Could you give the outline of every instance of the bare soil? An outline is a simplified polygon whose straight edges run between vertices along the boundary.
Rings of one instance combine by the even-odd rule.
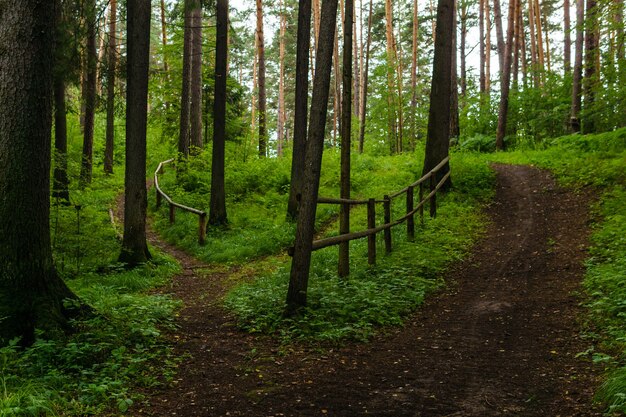
[[[162,416],[412,416],[416,417],[523,416],[601,416],[592,403],[592,395],[598,383],[599,370],[579,354],[591,344],[580,337],[582,325],[581,289],[589,228],[589,196],[573,194],[557,186],[549,173],[525,166],[497,165],[498,183],[495,200],[486,211],[492,221],[485,238],[476,244],[469,259],[447,272],[447,289],[431,297],[402,327],[391,330],[366,344],[349,343],[333,350],[299,346],[283,347],[269,337],[248,335],[236,329],[234,318],[221,307],[221,298],[237,270],[227,269],[216,272],[183,252],[161,242],[153,232],[150,241],[176,257],[185,269],[166,290],[185,302],[178,321],[179,331],[172,336],[178,354],[186,355],[174,384],[152,393],[132,411],[133,415]]]

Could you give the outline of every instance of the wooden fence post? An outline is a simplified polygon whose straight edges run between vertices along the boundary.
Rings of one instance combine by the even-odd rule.
[[[434,174],[432,175],[430,179],[430,192],[432,193],[432,197],[430,199],[430,217],[435,219],[436,215],[436,192],[433,193],[436,187],[436,179]]]
[[[207,216],[206,213],[203,213],[199,215],[199,237],[198,241],[200,245],[204,245],[205,244],[207,220]]]
[[[406,201],[407,207],[407,214],[413,211],[414,207],[414,186],[408,186],[407,191],[407,197]],[[407,219],[407,238],[409,241],[413,241],[415,232],[414,217],[412,213]]]
[[[173,203],[172,205],[170,202],[169,209],[169,219],[170,223],[174,223],[175,221],[175,208],[176,208]]]
[[[423,199],[424,189],[423,184],[424,183],[420,182],[419,187],[419,201],[420,207],[419,211],[420,215],[420,221],[422,228],[424,225],[424,207],[423,203],[424,197]]]
[[[384,198],[384,204],[383,202],[384,210],[384,225],[391,223],[391,200],[389,196],[385,194]],[[386,228],[384,231],[385,250],[388,255],[392,250],[392,245],[391,228]]]
[[[368,236],[368,265],[376,265],[376,234],[372,234]],[[375,199],[369,198],[367,206],[367,217],[368,229],[373,229],[376,227],[375,212]]]

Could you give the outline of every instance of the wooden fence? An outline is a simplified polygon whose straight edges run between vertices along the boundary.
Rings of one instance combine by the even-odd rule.
[[[173,158],[160,163],[157,168],[154,174],[154,183],[156,191],[156,205],[157,209],[160,208],[163,199],[165,199],[169,205],[169,219],[170,223],[175,223],[175,213],[177,208],[195,214],[199,216],[199,224],[198,241],[202,246],[205,242],[206,236],[207,216],[206,212],[190,207],[174,202],[168,195],[161,190],[158,180],[158,174],[163,172],[164,165],[171,163],[175,160]]]
[[[385,252],[390,254],[392,246],[391,228],[405,222],[407,223],[407,236],[410,241],[414,240],[415,230],[414,216],[419,212],[420,218],[423,223],[423,215],[424,205],[429,201],[430,217],[436,217],[436,194],[450,176],[448,171],[437,183],[435,174],[449,162],[449,157],[445,157],[439,164],[426,174],[416,181],[403,189],[385,196],[380,200],[372,198],[365,200],[359,200],[318,197],[318,204],[363,205],[367,205],[367,229],[313,241],[312,251],[366,237],[368,238],[368,263],[373,266],[376,262],[376,235],[382,231],[384,236]],[[406,194],[406,214],[400,218],[393,221],[391,219],[391,200]],[[384,224],[376,226],[376,203],[383,203],[384,219]],[[418,187],[418,201],[415,205],[415,187]],[[424,195],[427,181],[429,188],[429,193]]]

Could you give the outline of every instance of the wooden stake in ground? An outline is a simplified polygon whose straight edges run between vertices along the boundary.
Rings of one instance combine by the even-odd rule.
[[[289,285],[286,301],[287,314],[295,314],[307,304],[307,291],[311,260],[312,246],[318,194],[327,112],[333,49],[337,12],[337,0],[323,0],[320,23],[325,30],[320,33],[318,49],[316,54],[315,77],[311,107],[304,173],[305,180],[303,185],[300,211],[298,217]]]

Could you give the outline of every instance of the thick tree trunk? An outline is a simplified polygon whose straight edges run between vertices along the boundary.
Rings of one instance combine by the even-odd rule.
[[[126,118],[126,145],[124,231],[122,249],[119,260],[131,267],[144,262],[151,258],[146,241],[146,215],[147,203],[146,180],[146,152],[147,106],[149,67],[151,0],[127,0],[127,77]]]
[[[49,224],[50,199],[49,195],[51,124],[52,119],[53,49],[57,4],[39,0],[22,0],[0,5],[0,69],[0,192],[0,295],[0,345],[20,336],[22,345],[30,345],[35,339],[35,328],[44,331],[47,337],[68,328],[67,318],[72,314],[64,305],[63,300],[76,298],[58,276],[53,264]]]
[[[306,180],[303,185],[300,212],[298,218],[291,269],[289,287],[286,301],[287,307],[287,314],[294,314],[307,304],[307,292],[311,258],[311,253],[317,205],[322,155],[323,151],[329,91],[333,49],[337,12],[337,0],[324,0],[322,5],[321,20],[321,26],[326,29],[320,33],[318,49],[316,55],[316,70],[311,107],[311,114],[309,122],[309,130],[304,171],[304,176]]]
[[[361,118],[358,150],[362,155],[364,148],[364,141],[366,122],[367,101],[369,64],[371,43],[372,15],[372,6],[373,0],[370,0],[368,20],[368,26],[366,47],[365,56],[365,64],[363,74],[363,87],[362,89],[363,93],[361,113]]]
[[[342,81],[343,85],[342,102],[342,123],[341,140],[340,197],[346,199],[350,199],[350,179],[351,167],[350,163],[351,151],[351,115],[352,77],[353,17],[354,5],[353,0],[345,0],[345,12],[343,30],[344,31]],[[349,242],[345,242],[339,245],[339,256],[338,275],[345,278],[349,273]],[[345,234],[350,232],[350,205],[345,204],[340,206],[340,233]]]
[[[584,18],[585,14],[584,7],[584,0],[576,0],[576,10],[577,17],[575,47],[575,59],[573,72],[572,95],[572,99],[570,121],[570,127],[573,132],[580,132],[581,128],[580,117],[580,113],[582,105],[582,80],[583,60]]]
[[[453,40],[454,0],[439,0],[437,11],[436,39],[434,52],[432,86],[431,87],[428,126],[428,132],[423,170],[424,174],[428,173],[448,155],[450,138],[450,114],[451,100]],[[449,170],[449,163],[444,168],[438,171],[437,178],[442,178]],[[448,179],[446,188],[452,183]]]
[[[299,197],[302,192],[307,135],[308,84],[308,64],[311,36],[311,0],[301,0],[298,4],[298,16],[296,62],[294,118],[294,128],[290,190],[287,213],[292,220],[298,216]]]
[[[504,59],[505,49],[503,29],[502,22],[502,14],[501,9],[500,0],[493,0],[494,6],[494,17],[496,29],[497,50],[498,54],[500,74],[500,79],[502,78],[502,74],[504,63]]]
[[[496,149],[500,150],[504,150],[504,137],[506,133],[508,110],[511,66],[513,42],[513,36],[515,17],[515,4],[517,0],[509,0],[508,21],[506,47],[501,88],[501,98],[499,107],[498,122],[496,134]]]
[[[582,131],[586,134],[595,132],[596,128],[595,123],[595,116],[593,113],[593,108],[595,101],[597,78],[596,66],[598,50],[598,39],[596,29],[598,17],[597,14],[597,4],[596,0],[586,0],[586,7],[585,34],[584,46],[585,52],[585,63],[583,84],[585,117],[582,124]]]
[[[96,102],[97,74],[97,53],[96,49],[97,23],[95,6],[95,0],[91,0],[86,3],[87,29],[86,49],[87,53],[86,64],[86,78],[84,86],[85,110],[83,145],[80,178],[80,186],[82,188],[91,183],[92,177],[93,153],[94,123]]]
[[[200,0],[194,0],[192,8],[192,40],[191,53],[190,114],[190,143],[194,153],[196,153],[203,147],[202,130],[202,9]]]
[[[227,63],[228,40],[228,0],[217,0],[216,33],[215,78],[215,85],[213,115],[214,122],[213,137],[212,160],[211,188],[209,222],[212,225],[223,225],[227,223],[227,217],[225,197],[225,142],[226,108]]]
[[[180,124],[178,148],[179,154],[183,157],[188,157],[190,149],[190,106],[191,84],[192,53],[193,43],[193,10],[194,0],[184,0],[184,19],[185,25],[184,30],[183,51],[182,78],[180,113]]]
[[[258,146],[258,151],[259,157],[264,158],[267,156],[267,138],[266,115],[266,70],[263,25],[263,17],[262,0],[256,0],[256,12],[258,60],[258,99],[259,103],[258,108],[259,115]]]
[[[116,65],[117,67],[116,32],[117,8],[116,0],[110,0],[109,36],[108,47],[107,87],[107,97],[106,112],[107,110],[105,149],[104,160],[104,172],[108,174],[113,174],[114,138],[114,120],[115,116],[114,112]]]
[[[563,3],[564,13],[563,11],[564,21],[564,53],[563,57],[564,61],[564,72],[566,76],[571,72],[571,36],[570,13],[570,0],[564,0]]]

